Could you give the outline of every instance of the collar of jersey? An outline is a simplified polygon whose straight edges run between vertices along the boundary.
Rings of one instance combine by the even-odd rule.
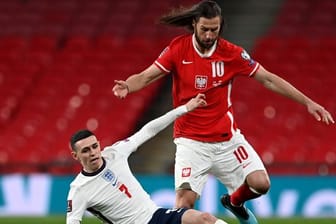
[[[216,48],[217,44],[217,39],[216,41],[208,53],[204,54],[199,51],[196,46],[196,38],[194,33],[192,36],[192,43],[195,50],[200,57],[205,58],[212,56],[212,55],[214,52]]]
[[[100,173],[106,166],[106,162],[104,158],[102,156],[103,164],[99,169],[94,172],[90,173],[83,170],[80,172],[85,176],[94,176]]]

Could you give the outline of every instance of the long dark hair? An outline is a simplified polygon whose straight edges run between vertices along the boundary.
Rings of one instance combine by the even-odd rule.
[[[219,16],[221,19],[221,24],[220,33],[222,32],[224,24],[224,19],[221,13],[221,9],[220,7],[215,1],[211,0],[204,0],[199,3],[194,5],[190,8],[186,8],[182,7],[171,10],[168,14],[162,16],[159,20],[160,23],[179,27],[184,27],[191,31],[193,31],[193,21],[198,22],[200,18],[200,17],[204,17],[208,19],[210,19]]]

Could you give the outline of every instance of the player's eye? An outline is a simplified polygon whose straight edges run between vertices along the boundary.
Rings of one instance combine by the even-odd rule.
[[[95,149],[98,147],[98,143],[96,143],[92,145],[92,148]]]
[[[88,152],[90,148],[86,147],[82,149],[81,152],[84,153]]]

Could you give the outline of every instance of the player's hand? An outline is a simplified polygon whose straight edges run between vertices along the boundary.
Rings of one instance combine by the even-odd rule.
[[[129,92],[129,90],[128,86],[126,82],[122,80],[115,80],[115,85],[112,90],[115,96],[121,99],[125,98]]]
[[[205,99],[205,95],[200,93],[194,98],[193,98],[186,103],[187,110],[190,111],[191,111],[197,108],[198,107],[203,107],[207,105],[207,103]]]
[[[314,102],[310,102],[307,106],[309,113],[311,113],[316,119],[317,120],[325,123],[329,125],[335,123],[333,118],[331,115],[325,108],[318,104]]]

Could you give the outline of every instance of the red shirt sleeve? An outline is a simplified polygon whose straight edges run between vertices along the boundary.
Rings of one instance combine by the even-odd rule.
[[[171,43],[160,53],[159,57],[155,60],[154,64],[160,69],[164,72],[169,73],[176,69],[175,66],[175,61],[177,60],[179,53],[178,47],[179,43],[178,39],[181,39],[182,37],[183,36],[179,36],[171,41]]]
[[[239,47],[237,47],[235,55],[235,59],[233,65],[233,67],[235,67],[237,75],[249,76],[253,76],[259,67],[259,63],[253,60],[250,56],[243,48]]]

